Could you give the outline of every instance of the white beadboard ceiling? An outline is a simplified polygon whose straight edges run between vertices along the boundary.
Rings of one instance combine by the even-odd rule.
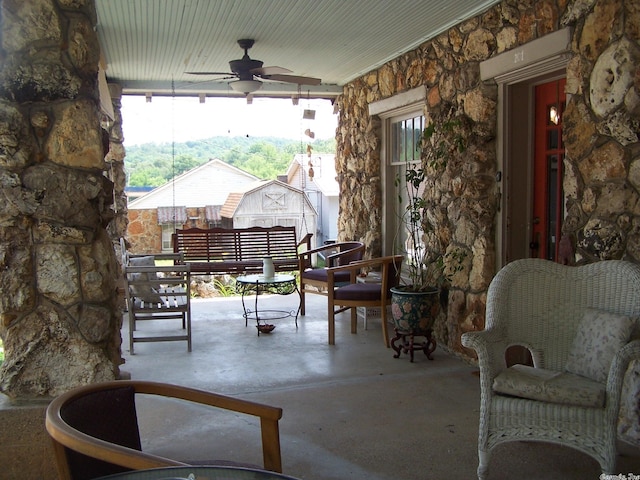
[[[98,21],[97,29],[105,62],[108,81],[121,84],[124,94],[160,94],[226,96],[242,96],[232,90],[221,76],[197,77],[184,73],[188,71],[230,72],[228,61],[242,58],[243,52],[236,42],[240,38],[255,38],[255,44],[249,52],[251,58],[263,61],[265,66],[279,66],[291,70],[293,75],[320,77],[323,83],[317,86],[302,86],[299,92],[297,85],[268,81],[253,96],[283,97],[300,93],[305,97],[333,98],[340,93],[344,84],[432,38],[450,27],[487,9],[500,0],[96,0]]]

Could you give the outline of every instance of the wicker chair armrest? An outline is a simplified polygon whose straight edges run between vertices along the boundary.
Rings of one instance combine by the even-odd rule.
[[[462,335],[461,339],[463,346],[475,350],[478,357],[478,364],[482,375],[487,375],[487,380],[493,380],[506,366],[504,356],[508,344],[507,340],[501,332],[497,330],[483,330],[479,331],[467,332]]]
[[[610,368],[606,386],[607,394],[607,408],[614,408],[617,412],[623,388],[622,385],[626,373],[630,364],[633,360],[640,360],[640,340],[633,340],[627,344],[621,349],[615,355]]]

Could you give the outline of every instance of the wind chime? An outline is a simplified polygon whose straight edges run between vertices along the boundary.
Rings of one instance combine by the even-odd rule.
[[[306,233],[309,233],[305,212],[305,201],[307,197],[305,189],[306,185],[306,178],[303,172],[300,176],[300,189],[302,192],[302,220]],[[306,149],[308,170],[307,174],[309,181],[313,181],[314,176],[314,172],[312,160],[312,154],[313,148],[310,142],[307,141]],[[315,110],[310,109],[309,100],[309,91],[307,95],[308,108],[304,109],[301,119],[301,121],[310,120],[315,120]],[[315,134],[309,127],[303,132],[309,140],[313,140],[315,138]],[[298,87],[298,97],[300,97],[300,84]],[[304,173],[304,162],[301,162],[301,166]],[[301,151],[302,149],[303,141],[301,138]]]

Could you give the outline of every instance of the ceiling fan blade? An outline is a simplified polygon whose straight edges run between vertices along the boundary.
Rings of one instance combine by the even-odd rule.
[[[321,79],[317,78],[301,76],[291,75],[284,75],[276,74],[274,75],[268,75],[264,76],[265,79],[297,84],[302,85],[318,85],[321,83]]]
[[[183,73],[193,75],[220,75],[233,76],[234,74],[230,72],[200,72],[188,71]]]
[[[251,70],[250,72],[255,75],[266,76],[279,74],[283,74],[292,73],[292,71],[288,69],[282,67],[276,66],[266,66],[268,67],[256,68]]]

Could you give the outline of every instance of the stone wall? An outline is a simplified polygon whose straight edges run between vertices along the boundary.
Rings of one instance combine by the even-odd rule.
[[[113,203],[114,217],[107,227],[110,236],[115,243],[119,243],[119,239],[126,237],[128,222],[127,196],[125,192],[126,182],[126,177],[125,160],[126,152],[123,144],[124,140],[122,124],[121,106],[122,88],[115,84],[110,84],[109,89],[115,117],[112,121],[103,122],[103,128],[108,132],[109,138],[109,149],[106,155],[106,172],[107,176],[113,184]]]
[[[567,70],[567,94],[571,96],[564,116],[566,153],[564,184],[568,215],[563,229],[575,242],[578,262],[591,262],[600,260],[625,258],[640,262],[640,143],[640,3],[633,1],[580,2],[562,18],[564,22],[575,26],[572,48],[573,56]]]
[[[131,253],[138,254],[155,253],[162,251],[162,232],[161,227],[158,223],[157,209],[152,209],[138,210],[128,210],[128,229],[126,237],[128,242],[128,248]]]
[[[461,123],[460,132],[467,143],[467,152],[433,171],[424,193],[429,206],[425,217],[436,234],[429,238],[429,246],[443,253],[449,247],[467,253],[462,271],[455,275],[449,295],[448,309],[442,313],[435,326],[438,343],[464,356],[473,355],[459,344],[462,332],[483,328],[486,292],[496,267],[496,222],[499,196],[495,178],[497,166],[496,139],[498,86],[494,81],[480,81],[480,62],[562,28],[572,26],[572,56],[567,69],[567,92],[570,96],[564,118],[566,151],[564,187],[568,214],[563,233],[572,240],[578,263],[610,258],[626,258],[640,261],[640,204],[638,194],[640,183],[639,107],[640,75],[638,68],[640,7],[638,3],[619,0],[537,0],[522,1],[506,0],[474,18],[461,23],[428,42],[346,85],[339,101],[340,112],[337,142],[336,166],[340,188],[339,240],[360,240],[366,242],[368,256],[382,253],[382,192],[380,163],[381,119],[369,115],[368,104],[420,86],[426,87],[425,109],[429,120],[439,125],[454,118]]]
[[[0,390],[13,400],[52,397],[78,385],[117,378],[122,361],[120,347],[121,312],[116,305],[116,280],[119,276],[112,243],[105,228],[112,219],[113,184],[104,174],[108,139],[100,124],[97,81],[99,46],[94,28],[96,19],[93,1],[51,0],[1,1],[0,132],[0,194],[3,198],[0,219],[0,334],[4,343],[6,359],[0,370]]]
[[[128,211],[128,227],[126,237],[129,244],[129,252],[136,254],[158,253],[162,251],[162,229],[158,222],[158,218],[157,209],[134,209]],[[206,218],[206,210],[202,207],[191,207],[186,209],[188,224],[175,226],[179,229],[185,228],[200,228],[205,229],[209,228],[209,224]]]

